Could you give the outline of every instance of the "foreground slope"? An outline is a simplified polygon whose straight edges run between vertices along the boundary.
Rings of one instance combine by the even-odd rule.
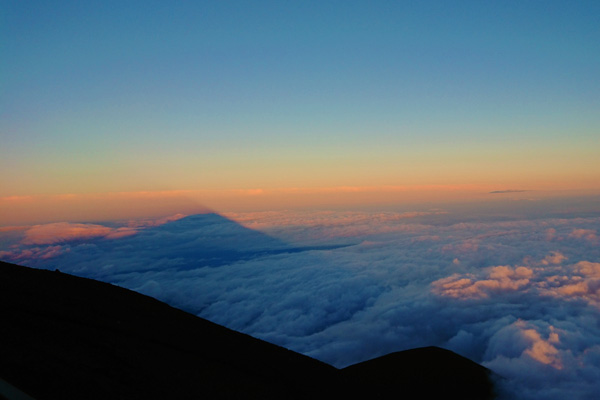
[[[38,399],[84,399],[188,398],[247,397],[266,398],[313,397],[316,386],[323,387],[335,377],[336,369],[326,364],[243,334],[230,330],[171,307],[152,298],[108,284],[51,271],[33,269],[0,263],[0,305],[2,324],[0,330],[0,377]]]
[[[358,393],[383,398],[382,386],[394,386],[404,394],[428,393],[426,388],[444,381],[443,370],[460,371],[461,385],[445,386],[444,396],[453,394],[465,398],[487,398],[491,388],[486,369],[469,361],[469,369],[461,367],[463,358],[443,350],[419,349],[397,353],[341,370],[305,356],[228,329],[169,306],[152,298],[109,284],[52,271],[33,269],[0,262],[0,310],[2,317],[0,328],[0,378],[39,400],[49,399],[236,398],[338,398]],[[416,367],[420,363],[429,364],[431,368]]]
[[[386,393],[401,390],[403,395],[408,398],[441,399],[447,398],[451,393],[463,400],[471,400],[493,398],[493,389],[489,379],[491,371],[470,360],[450,351],[436,347],[426,347],[394,353],[347,367],[342,370],[345,376],[355,381],[363,383],[368,395],[377,398],[384,397]]]

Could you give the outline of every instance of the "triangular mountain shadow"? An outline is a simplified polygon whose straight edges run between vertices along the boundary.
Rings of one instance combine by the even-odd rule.
[[[150,297],[116,286],[55,271],[39,270],[0,262],[0,310],[3,319],[0,328],[0,378],[36,399],[181,399],[218,398],[297,399],[352,398],[359,394],[369,398],[414,398],[413,394],[429,394],[431,387],[440,386],[443,398],[486,399],[491,397],[490,371],[455,354],[441,349],[429,348],[397,353],[340,370],[308,357],[228,329],[169,306]],[[12,399],[6,390],[7,385],[0,385],[0,398]],[[451,385],[443,374],[449,372],[456,383]],[[392,389],[386,392],[381,387]]]
[[[298,247],[289,244],[258,231],[247,228],[234,221],[215,213],[207,213],[188,216],[159,226],[143,229],[134,235],[117,239],[103,239],[89,240],[85,245],[79,246],[75,242],[69,250],[56,258],[32,260],[28,261],[28,265],[37,268],[53,269],[58,268],[67,272],[96,279],[120,273],[166,270],[180,271],[206,267],[215,267],[281,253],[293,253],[312,250],[323,250],[344,247],[348,245]],[[136,258],[130,255],[135,250]],[[98,268],[98,264],[102,264],[102,268]]]
[[[192,215],[150,230],[142,231],[137,241],[151,242],[150,237],[161,236],[161,245],[169,247],[169,252],[193,261],[191,267],[197,267],[197,259],[203,260],[204,265],[216,266],[263,256],[285,253],[293,253],[312,250],[323,250],[344,247],[348,245],[320,246],[294,246],[261,232],[245,227],[234,221],[216,213]]]

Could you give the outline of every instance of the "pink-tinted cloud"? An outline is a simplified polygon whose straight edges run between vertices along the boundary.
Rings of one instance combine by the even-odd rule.
[[[557,251],[553,251],[541,261],[542,266],[543,265],[553,265],[559,264],[566,260],[568,258],[561,253]]]
[[[524,353],[540,363],[549,365],[557,369],[561,369],[563,368],[558,349],[554,346],[560,343],[558,334],[552,326],[550,327],[552,331],[549,335],[547,339],[543,339],[538,331],[534,329],[526,329],[523,322],[522,333],[524,337],[531,341],[530,347],[525,350]]]
[[[487,269],[487,276],[483,279],[479,279],[473,274],[454,274],[446,278],[440,279],[432,283],[432,291],[440,296],[451,297],[461,299],[469,299],[486,298],[493,294],[504,292],[516,291],[527,286],[533,274],[531,269],[522,266],[513,268],[508,266],[498,266]]]
[[[11,261],[15,261],[37,259],[41,259],[43,260],[53,258],[70,251],[68,248],[64,248],[58,245],[41,248],[39,247],[24,249],[17,249],[9,251],[0,251],[0,259],[3,259]]]
[[[116,228],[95,224],[71,223],[65,222],[36,225],[30,227],[24,226],[17,226],[0,228],[0,232],[24,231],[23,237],[16,242],[10,250],[0,251],[0,258],[7,260],[24,262],[34,260],[43,260],[50,259],[70,251],[69,247],[63,247],[55,245],[76,241],[82,241],[96,239],[108,239],[115,240],[134,235],[141,229],[162,225],[183,218],[184,213],[160,218],[132,221],[126,226]],[[30,246],[45,246],[48,247],[32,247]]]
[[[600,263],[586,261],[582,261],[570,266],[567,270],[561,271],[562,273],[546,277],[544,281],[539,284],[541,294],[566,299],[581,299],[600,307]]]
[[[39,245],[61,243],[76,240],[87,240],[97,238],[105,238],[114,239],[132,235],[136,233],[136,230],[132,228],[120,228],[116,229],[101,225],[91,224],[83,224],[62,222],[40,225],[36,225],[30,228],[25,232],[25,236],[22,243],[28,245]]]
[[[22,244],[32,245],[30,244],[51,244],[80,239],[90,239],[105,236],[112,232],[112,229],[106,226],[90,224],[78,224],[63,222],[40,225],[36,225],[32,227],[25,232],[25,237]]]
[[[487,298],[513,292],[533,293],[534,295],[547,296],[568,300],[583,300],[593,305],[600,306],[600,263],[584,261],[565,266],[561,265],[567,258],[561,253],[554,251],[539,262],[533,262],[528,266],[498,266],[484,269],[478,273],[453,274],[447,277],[436,280],[431,285],[431,291],[436,295],[464,300]]]
[[[576,272],[584,276],[592,278],[600,278],[600,263],[591,262],[587,261],[582,261],[575,264],[574,268]]]
[[[595,230],[587,229],[574,229],[569,236],[570,238],[583,239],[593,243],[598,241],[598,238],[597,233]]]
[[[490,339],[490,344],[486,355],[489,360],[485,365],[496,367],[497,371],[501,372],[504,367],[502,364],[511,363],[523,364],[523,368],[534,368],[536,363],[549,366],[556,370],[560,370],[564,367],[560,349],[562,344],[560,339],[561,331],[553,326],[549,325],[542,327],[521,319],[519,319],[511,324],[504,327],[495,333]]]

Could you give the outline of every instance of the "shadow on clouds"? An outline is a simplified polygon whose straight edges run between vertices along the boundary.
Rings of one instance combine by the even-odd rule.
[[[230,219],[215,213],[190,215],[177,220],[143,229],[123,228],[114,229],[102,225],[61,223],[35,227],[27,232],[18,251],[3,252],[4,258],[13,261],[27,260],[30,266],[48,269],[60,268],[66,271],[93,278],[106,279],[115,273],[171,270],[175,272],[207,267],[217,267],[269,256],[342,248],[352,244],[295,246],[258,231],[247,228]],[[53,235],[54,241],[48,238],[49,233]]]

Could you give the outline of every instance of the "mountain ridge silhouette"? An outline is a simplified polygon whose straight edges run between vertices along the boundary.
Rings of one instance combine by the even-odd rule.
[[[0,262],[0,307],[4,321],[0,330],[0,378],[38,400],[51,399],[125,399],[158,398],[188,399],[205,397],[212,398],[290,398],[303,399],[348,397],[358,393],[370,396],[381,392],[381,388],[403,383],[399,388],[406,395],[431,395],[431,388],[440,382],[440,373],[462,370],[451,379],[462,381],[443,393],[467,399],[487,399],[493,396],[490,371],[447,350],[433,351],[429,348],[403,352],[396,353],[339,370],[325,363],[218,325],[175,308],[150,297],[110,284],[54,271],[36,269]],[[414,368],[415,357],[424,363],[440,366],[433,375],[425,369]],[[456,368],[469,362],[469,368]]]

